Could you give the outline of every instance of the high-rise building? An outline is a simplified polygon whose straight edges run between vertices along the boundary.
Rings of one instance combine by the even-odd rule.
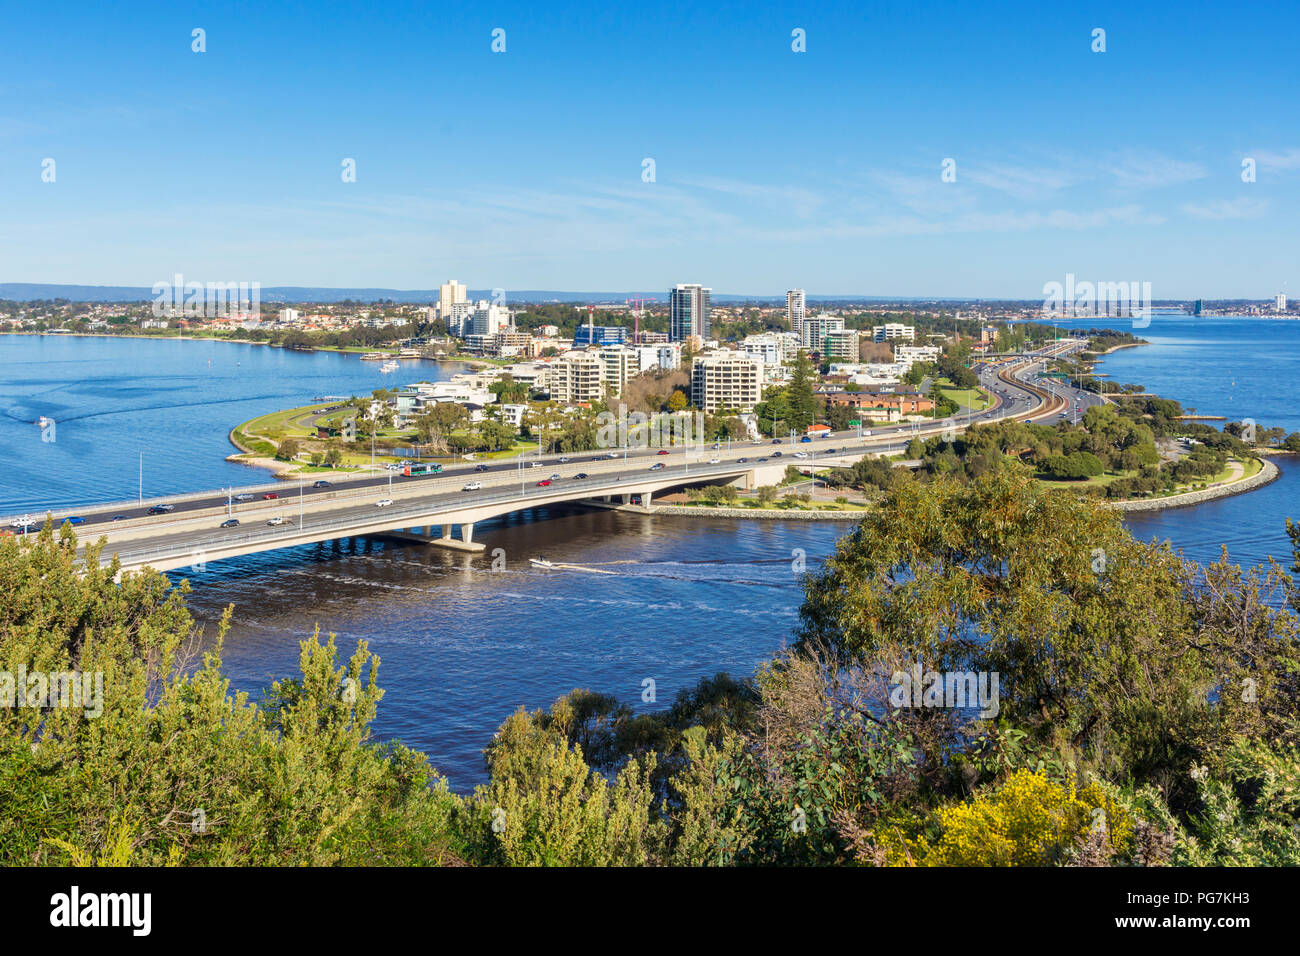
[[[467,303],[467,291],[465,285],[452,279],[440,286],[439,299],[439,315],[444,321],[449,323],[453,310],[453,306],[458,303]]]
[[[670,292],[670,340],[682,342],[692,335],[707,340],[710,332],[710,311],[711,289],[698,284],[678,284]]]
[[[1194,303],[1194,315],[1199,317],[1202,313],[1203,309],[1203,300],[1197,299]]]
[[[725,350],[694,357],[692,362],[691,393],[692,402],[706,413],[714,414],[722,410],[733,410],[743,413],[751,413],[761,398],[763,375],[763,363],[758,359],[740,352]]]
[[[1278,293],[1275,298],[1275,311],[1280,313],[1286,311],[1287,307],[1287,297],[1285,293]]]
[[[479,300],[462,323],[461,334],[491,336],[510,327],[511,323],[510,313],[506,307],[483,300]],[[455,305],[452,312],[458,311]]]
[[[804,289],[792,289],[787,291],[786,318],[790,326],[790,330],[795,334],[800,334],[806,313],[805,294]]]
[[[595,350],[605,365],[604,379],[606,397],[614,398],[622,395],[629,379],[640,373],[640,356],[635,349],[620,344],[605,346]]]

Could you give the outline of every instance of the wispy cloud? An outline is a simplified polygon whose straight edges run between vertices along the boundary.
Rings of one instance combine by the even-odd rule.
[[[1267,212],[1269,204],[1266,200],[1252,197],[1240,197],[1233,199],[1222,199],[1183,203],[1180,208],[1187,214],[1195,218],[1209,220],[1257,219]]]

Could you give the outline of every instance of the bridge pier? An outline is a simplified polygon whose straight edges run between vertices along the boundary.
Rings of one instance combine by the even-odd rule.
[[[460,538],[456,539],[451,536],[452,526],[447,524],[442,525],[442,537],[430,539],[429,544],[456,550],[470,552],[481,552],[486,550],[484,543],[473,542],[473,533],[474,523],[460,523]]]

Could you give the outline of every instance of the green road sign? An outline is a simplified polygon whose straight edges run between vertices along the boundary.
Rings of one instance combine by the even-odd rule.
[[[860,426],[862,421],[858,420],[849,420],[847,425],[854,426]]]

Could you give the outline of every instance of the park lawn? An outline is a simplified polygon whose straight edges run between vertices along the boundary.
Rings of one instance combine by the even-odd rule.
[[[321,403],[313,405],[279,411],[260,416],[241,425],[237,430],[245,434],[253,434],[265,436],[276,434],[286,437],[305,438],[314,437],[314,431],[298,423],[298,419],[304,418],[313,413],[329,407],[331,403]]]
[[[942,394],[960,407],[977,411],[981,411],[988,408],[992,402],[991,398],[983,388],[963,389],[956,388],[947,378],[939,378],[934,381],[940,388]]]

